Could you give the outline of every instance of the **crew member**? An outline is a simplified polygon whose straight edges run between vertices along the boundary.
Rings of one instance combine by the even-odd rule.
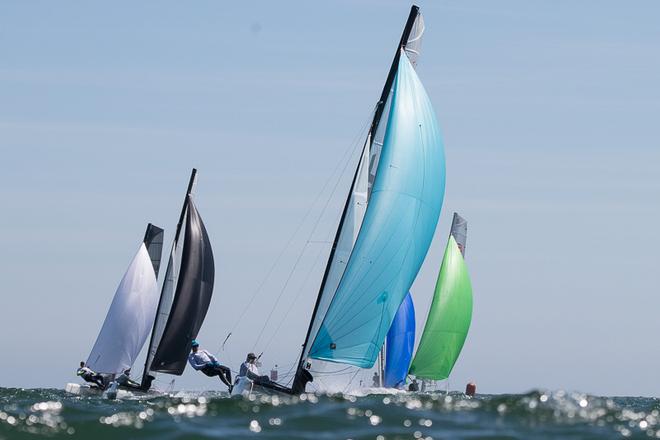
[[[188,360],[191,366],[196,370],[200,370],[209,377],[218,376],[223,383],[228,387],[230,394],[232,390],[231,373],[229,368],[220,364],[215,356],[214,356],[206,350],[199,348],[199,344],[195,339],[192,342],[191,352],[188,357]]]
[[[77,371],[77,375],[82,377],[82,379],[86,381],[95,385],[102,390],[105,390],[105,385],[104,380],[102,375],[95,372],[85,365],[84,361],[80,361],[80,367]]]
[[[246,377],[252,381],[257,384],[269,383],[270,381],[267,375],[259,375],[258,368],[256,364],[257,356],[253,353],[248,353],[246,360],[240,367],[238,377]]]
[[[116,378],[116,382],[121,386],[128,388],[140,389],[142,388],[140,384],[134,381],[130,378],[130,368],[126,368],[121,375]]]

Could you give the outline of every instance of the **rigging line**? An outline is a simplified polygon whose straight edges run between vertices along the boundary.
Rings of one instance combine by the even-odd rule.
[[[318,253],[314,262],[297,293],[293,301],[291,302],[289,307],[283,318],[280,321],[280,323],[275,331],[269,340],[266,345],[267,350],[275,336],[279,331],[286,318],[297,302],[305,287],[306,286],[313,271],[317,266],[323,253],[323,248],[320,248]],[[326,243],[327,241],[328,243],[332,234],[332,231],[328,231]],[[298,365],[295,362],[294,365]],[[310,243],[310,241],[307,242]]]
[[[357,375],[360,371],[360,369],[358,368],[353,376],[348,383],[344,389],[343,393],[346,393],[348,390],[353,381]]]
[[[266,344],[264,349],[267,350],[275,337],[278,333],[289,314],[305,289],[312,273],[314,268],[316,268],[320,261],[323,253],[323,248],[320,248],[319,251],[311,268],[308,272],[304,280],[295,297],[291,302],[288,309],[275,330]]]
[[[257,338],[253,347],[253,351],[255,350],[267,326],[285,291],[298,265],[302,258],[307,247],[306,243],[302,251],[298,256],[283,286],[280,291],[276,300],[267,317]]]
[[[309,207],[303,218],[289,238],[285,246],[280,252],[271,266],[266,275],[252,295],[247,304],[232,327],[229,333],[233,332],[242,320],[259,293],[262,289],[272,274],[275,268],[307,220],[317,202],[318,202],[341,165],[346,159],[354,149],[368,122],[368,120],[362,124],[360,129],[347,149],[343,152],[341,157],[326,180],[322,188],[318,193],[316,197]]]
[[[298,362],[295,362],[283,377],[289,377],[289,380],[288,380],[285,385],[287,386],[291,386],[290,385],[295,378],[296,374],[294,373],[292,374],[293,370],[298,368],[299,365]],[[299,352],[300,353],[302,353],[302,346]],[[296,360],[298,357],[300,356],[296,356]]]
[[[290,272],[276,300],[267,317],[255,343],[255,348],[260,340],[271,317],[279,302],[303,255],[308,246],[309,242],[314,234],[330,203],[342,179],[341,178],[347,169],[352,157],[357,149],[357,139],[356,139],[350,149],[351,153],[345,163],[322,209],[318,216],[314,225],[307,238],[306,242],[300,252],[293,267]],[[363,126],[363,131],[367,124],[366,122]]]
[[[356,367],[350,365],[348,366],[335,371],[328,371],[316,370],[310,369],[310,372],[320,377],[336,375],[342,375],[346,374],[347,371],[351,370]]]

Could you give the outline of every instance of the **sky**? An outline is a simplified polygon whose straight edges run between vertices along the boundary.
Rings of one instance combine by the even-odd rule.
[[[214,246],[217,272],[213,300],[198,339],[234,369],[248,351],[264,352],[264,367],[292,365],[304,338],[332,236],[373,108],[379,95],[411,4],[400,1],[274,2],[155,2],[11,1],[0,4],[0,215],[0,298],[0,387],[61,387],[74,380],[77,363],[89,353],[121,277],[136,251],[148,221],[164,227],[170,243],[192,167],[200,170],[194,197]],[[435,107],[444,138],[447,167],[446,198],[433,242],[412,290],[419,319],[427,312],[454,210],[468,220],[467,261],[474,289],[474,314],[468,339],[450,380],[452,390],[473,379],[484,393],[515,393],[537,388],[577,390],[602,395],[660,395],[659,295],[660,277],[660,123],[660,57],[660,4],[654,1],[469,1],[419,1],[427,28],[417,71]],[[221,389],[220,383],[188,369],[176,383],[182,389]]]

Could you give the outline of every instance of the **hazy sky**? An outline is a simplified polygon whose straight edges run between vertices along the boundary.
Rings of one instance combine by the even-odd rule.
[[[234,333],[220,359],[236,368],[247,350],[264,351],[265,366],[293,364],[306,330],[328,250],[364,130],[381,89],[411,4],[399,1],[279,2],[40,2],[12,1],[0,3],[0,202],[1,286],[0,329],[0,386],[59,387],[74,379],[77,362],[88,355],[116,288],[143,235],[147,221],[166,228],[168,243],[177,219],[191,167],[200,169],[195,201],[211,236],[216,257],[215,294],[199,340],[214,352],[230,330]],[[660,4],[654,1],[455,1],[420,2],[427,26],[418,72],[434,104],[445,139],[447,163],[446,197],[434,242],[412,290],[419,319],[426,315],[454,210],[468,219],[467,261],[474,287],[474,316],[466,345],[450,382],[454,389],[473,379],[481,392],[520,392],[540,387],[622,395],[659,395],[660,231],[660,87]],[[221,389],[219,382],[187,369],[176,387]],[[278,262],[244,318],[235,323],[274,262]],[[299,255],[303,254],[285,289],[286,281]],[[305,218],[289,247],[286,242]]]

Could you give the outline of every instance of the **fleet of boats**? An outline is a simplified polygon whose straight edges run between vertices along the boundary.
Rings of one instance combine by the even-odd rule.
[[[300,394],[334,366],[349,369],[372,369],[378,363],[378,387],[405,388],[410,377],[433,380],[448,378],[465,342],[472,315],[472,290],[464,259],[467,233],[467,222],[455,213],[428,316],[415,355],[415,311],[410,290],[430,247],[442,207],[445,188],[445,161],[440,132],[431,102],[415,69],[421,50],[424,22],[418,7],[412,6],[373,116],[340,218],[305,335],[299,357],[294,365],[295,373],[287,383],[265,381],[235,388],[232,394],[258,392]],[[157,284],[163,241],[163,230],[150,224],[145,237],[118,288],[98,337],[86,362],[87,366],[105,377],[108,384],[132,366],[150,334],[145,363],[139,385],[129,388],[132,393],[152,392],[152,383],[158,374],[182,375],[192,343],[201,328],[213,294],[214,260],[209,238],[192,196],[196,173],[193,169],[178,222],[159,296]],[[69,383],[66,390],[76,393],[93,390]]]

